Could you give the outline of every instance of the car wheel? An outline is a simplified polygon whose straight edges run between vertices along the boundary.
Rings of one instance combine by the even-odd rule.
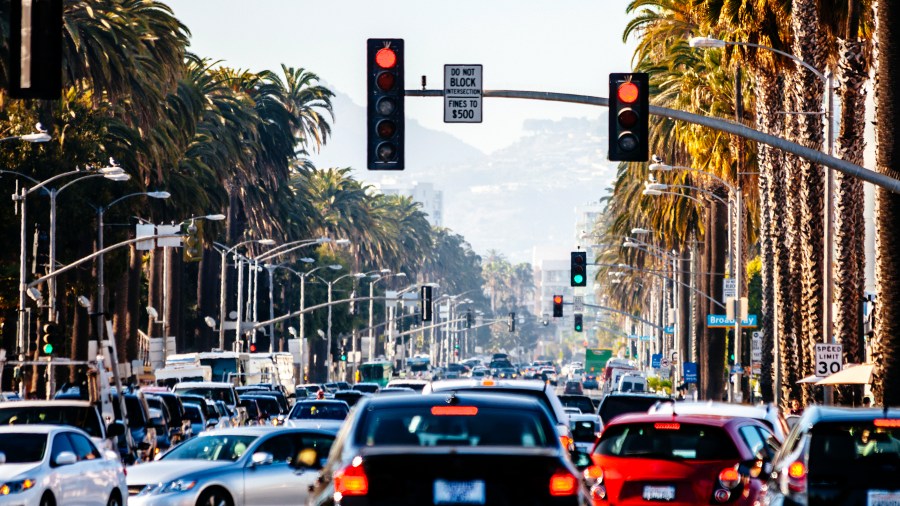
[[[229,494],[225,490],[217,488],[213,488],[203,492],[197,502],[197,506],[233,506],[233,502]]]
[[[50,492],[46,492],[41,498],[39,505],[42,506],[56,506],[55,498],[53,496]]]
[[[120,498],[118,493],[114,491],[109,498],[107,502],[107,506],[122,506],[122,502]]]

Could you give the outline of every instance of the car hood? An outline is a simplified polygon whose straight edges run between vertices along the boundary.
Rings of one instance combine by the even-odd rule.
[[[40,463],[31,462],[33,463],[11,464],[3,464],[0,468],[0,482],[9,480],[28,472],[37,469],[40,465]],[[35,478],[33,475],[31,478]]]
[[[151,483],[165,483],[194,473],[212,470],[229,466],[235,464],[230,461],[181,460],[173,459],[152,462],[129,467],[127,472],[126,481],[129,486],[138,485],[145,485]]]

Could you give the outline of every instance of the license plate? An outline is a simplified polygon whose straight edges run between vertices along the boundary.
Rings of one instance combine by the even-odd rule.
[[[867,506],[900,506],[900,492],[894,492],[875,490],[868,491]]]
[[[485,503],[485,482],[480,480],[466,481],[457,481],[435,480],[434,485],[434,504],[438,505],[443,504],[473,504],[480,505]]]
[[[675,498],[675,486],[648,486],[650,485],[644,487],[642,496],[644,500],[651,501],[673,501]]]

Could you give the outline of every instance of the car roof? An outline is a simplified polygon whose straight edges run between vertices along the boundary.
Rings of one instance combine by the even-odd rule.
[[[22,433],[45,434],[61,430],[78,432],[90,438],[88,434],[74,426],[58,424],[22,424],[20,425],[16,425],[0,426],[0,434],[9,433]]]
[[[580,413],[576,414],[569,414],[569,420],[573,422],[589,420],[599,422],[601,421],[599,415],[595,414],[589,414]]]
[[[750,405],[736,404],[721,402],[708,401],[706,402],[678,402],[674,404],[670,402],[662,402],[650,408],[650,413],[672,414],[673,408],[677,414],[720,414],[732,416],[755,418],[763,419],[774,412],[777,414],[777,409],[770,405]]]
[[[635,413],[632,413],[619,416],[610,421],[607,427],[630,424],[641,423],[675,422],[682,423],[724,427],[736,421],[747,419],[743,417],[724,416],[718,415],[688,414],[684,415]]]
[[[223,382],[179,382],[173,387],[177,389],[178,387],[190,388],[233,388],[233,385],[231,383]]]
[[[364,400],[366,408],[417,407],[427,407],[441,405],[461,404],[466,405],[498,407],[516,409],[529,409],[540,410],[544,409],[543,405],[539,400],[525,396],[495,395],[488,392],[441,392],[436,393],[417,395],[393,396],[373,396]]]
[[[493,379],[489,380],[469,379],[455,379],[451,380],[442,380],[431,382],[431,389],[433,392],[446,391],[463,388],[466,389],[476,388],[495,389],[501,389],[506,388],[522,390],[532,390],[539,391],[548,388],[544,382],[537,380],[513,379]]]
[[[388,386],[407,385],[425,385],[430,382],[426,380],[408,379],[393,379],[389,381]]]
[[[332,404],[343,405],[348,406],[346,402],[342,400],[328,399],[303,399],[296,402],[295,405],[308,404]]]
[[[0,410],[4,407],[13,407],[17,408],[24,407],[38,407],[61,406],[89,407],[93,406],[89,401],[83,400],[25,400],[7,404],[0,404]]]
[[[328,430],[309,427],[267,426],[249,426],[245,427],[230,427],[205,431],[199,436],[208,435],[236,435],[255,436],[259,437],[276,432],[308,432],[310,431],[319,433],[332,435],[335,433]]]
[[[854,408],[827,406],[811,406],[805,410],[801,418],[802,423],[811,423],[841,421],[867,421],[882,418],[887,418],[896,419],[900,418],[900,409],[896,408]]]

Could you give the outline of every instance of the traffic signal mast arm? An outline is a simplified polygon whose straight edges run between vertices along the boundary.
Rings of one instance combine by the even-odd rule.
[[[895,193],[900,193],[900,180],[879,173],[779,137],[764,133],[730,120],[705,116],[658,106],[649,105],[650,114],[700,125],[765,144],[801,157],[814,163],[830,167],[841,172],[884,188]],[[483,97],[527,99],[573,103],[605,107],[609,106],[608,98],[585,95],[519,90],[484,90]],[[435,97],[443,97],[443,90],[411,90],[407,89],[404,96]]]

